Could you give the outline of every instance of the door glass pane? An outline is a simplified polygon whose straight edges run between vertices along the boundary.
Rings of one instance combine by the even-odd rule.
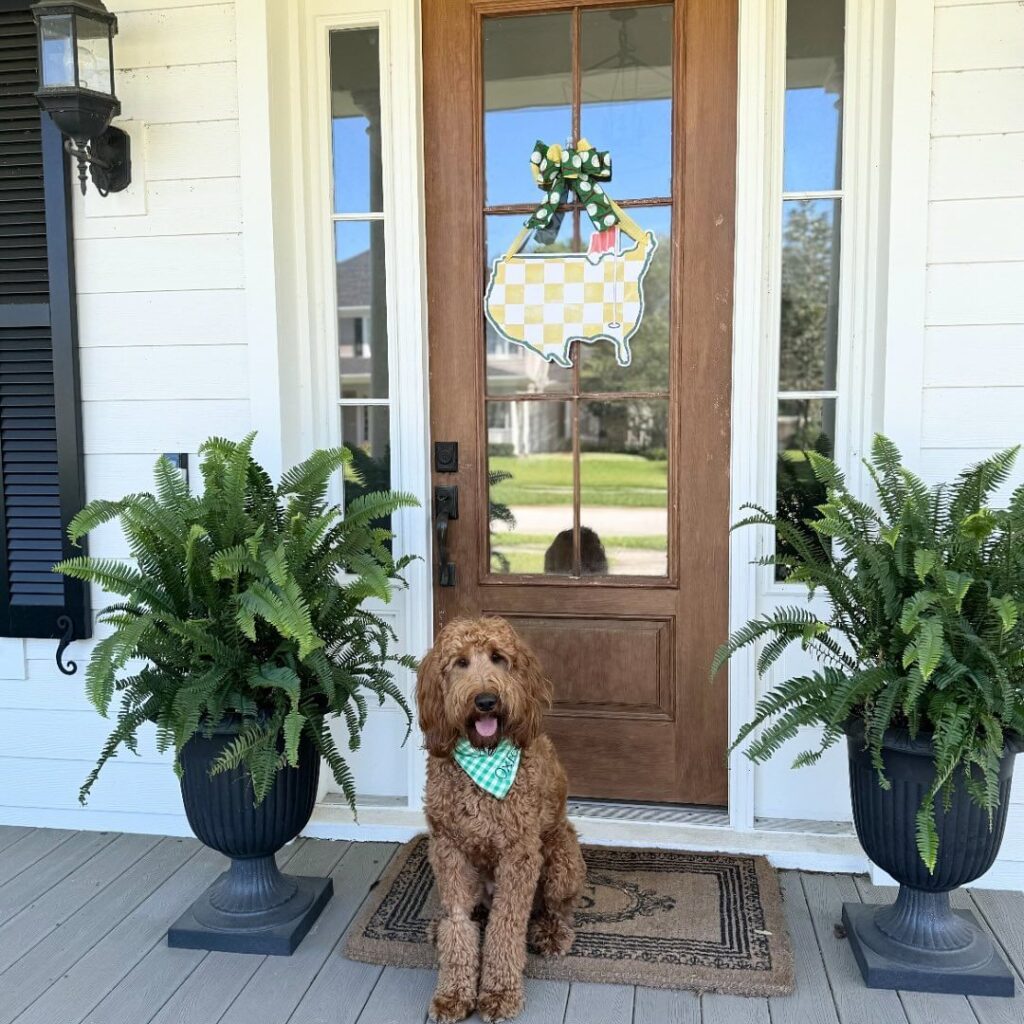
[[[816,480],[807,457],[807,452],[812,450],[832,458],[834,453],[835,431],[835,399],[787,399],[779,402],[777,422],[778,452],[776,471],[776,505],[778,514],[796,525],[812,543],[820,543],[818,536],[805,522],[819,517],[817,507],[826,501],[825,487]],[[777,537],[776,546],[777,553],[788,553],[791,549],[783,538]],[[775,574],[778,579],[785,579],[785,571],[780,566]]]
[[[378,30],[374,28],[330,32],[330,58],[334,193],[334,212],[380,212],[382,207],[380,93]]]
[[[655,242],[650,255],[650,265],[639,289],[634,293],[628,293],[625,279],[619,292],[624,301],[609,311],[614,321],[622,323],[626,332],[639,315],[642,301],[642,317],[628,341],[630,364],[626,366],[619,365],[615,344],[605,339],[579,346],[580,393],[635,391],[667,391],[669,384],[670,294],[671,248],[670,238],[671,211],[669,207],[631,209],[627,211],[643,231],[653,233]],[[623,249],[632,248],[637,244],[623,233],[619,233]]]
[[[779,390],[786,391],[831,390],[835,388],[838,320],[839,250],[839,200],[796,200],[783,202],[782,266]]]
[[[356,498],[364,494],[389,489],[391,478],[390,455],[390,412],[387,406],[352,405],[340,407],[342,428],[341,433],[343,446],[349,449],[353,455],[351,467],[356,473],[347,476],[343,484],[345,508]],[[390,516],[376,524],[390,530]]]
[[[668,482],[668,402],[664,400],[622,400],[580,403],[581,562],[600,567],[602,558],[608,563],[605,572],[616,575],[667,576]]]
[[[571,110],[572,97],[571,24],[569,13],[484,19],[483,32],[485,193],[487,205],[534,203],[538,193],[530,173],[529,157],[537,140],[564,144],[572,129]]]
[[[568,574],[572,573],[573,483],[572,439],[572,403],[556,401],[487,402],[487,415],[491,573]]]
[[[485,318],[488,394],[497,395],[516,393],[566,393],[572,388],[572,370],[546,360],[536,351],[516,341],[534,339],[532,332],[543,331],[545,296],[543,282],[525,279],[528,273],[523,269],[523,282],[506,280],[496,282],[487,298],[488,303],[499,303],[502,307],[501,317],[510,332],[517,331],[516,339],[500,335],[489,319]],[[487,264],[486,273],[490,275],[494,262],[505,254],[523,228],[523,214],[486,216],[485,221]],[[577,214],[565,213],[553,238],[532,232],[526,236],[525,244],[519,251],[524,254],[552,252],[557,253],[579,252],[580,247],[578,230],[574,232],[574,224],[580,220]]]
[[[844,0],[788,0],[783,187],[788,192],[838,189],[841,185],[841,129],[843,84]]]
[[[388,397],[388,343],[385,275],[384,228],[383,221],[342,221],[335,224],[337,302],[340,390],[341,398],[368,398],[383,399]]]
[[[617,199],[669,196],[671,192],[671,127],[673,31],[671,5],[586,11],[581,12],[580,39],[581,92],[581,135],[599,150],[608,150],[612,156],[612,179],[607,191]]]

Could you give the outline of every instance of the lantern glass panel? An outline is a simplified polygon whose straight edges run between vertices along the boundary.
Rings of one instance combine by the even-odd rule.
[[[110,28],[106,21],[98,20],[82,15],[75,15],[77,36],[79,87],[108,95],[113,95],[110,62]]]
[[[40,19],[41,73],[41,85],[45,88],[76,86],[72,32],[72,15],[47,15]]]

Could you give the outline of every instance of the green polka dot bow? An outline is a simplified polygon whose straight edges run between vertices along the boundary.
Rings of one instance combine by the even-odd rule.
[[[537,184],[545,193],[545,197],[526,223],[527,228],[546,228],[554,223],[560,205],[570,200],[570,193],[574,194],[585,209],[595,228],[600,231],[615,225],[619,218],[600,182],[611,180],[611,158],[608,152],[595,150],[585,139],[580,139],[575,148],[556,144],[548,146],[538,139],[531,155],[531,167]]]

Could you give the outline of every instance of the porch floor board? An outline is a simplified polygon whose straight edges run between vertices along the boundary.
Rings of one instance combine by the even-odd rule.
[[[371,883],[380,875],[396,849],[393,844],[299,840],[281,853],[281,862],[297,873],[332,875],[336,896],[293,957],[281,958],[169,949],[164,938],[167,927],[221,868],[221,858],[190,840],[0,826],[0,1024],[336,1024],[423,1024],[435,978],[434,971],[382,968],[346,960],[339,953],[343,937]],[[842,901],[878,902],[890,896],[861,877],[782,871],[785,908],[796,959],[797,989],[793,996],[765,999],[528,979],[526,1008],[520,1024],[1019,1024],[1024,1018],[1024,893],[959,892],[956,905],[973,910],[1008,959],[1017,979],[1018,995],[1011,1000],[868,990],[863,985],[848,943],[836,932]]]

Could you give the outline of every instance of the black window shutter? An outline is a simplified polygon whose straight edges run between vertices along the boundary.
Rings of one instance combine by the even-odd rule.
[[[87,586],[51,572],[54,562],[83,550],[72,548],[66,537],[66,525],[84,502],[74,269],[68,167],[60,132],[39,108],[33,94],[38,86],[37,35],[28,0],[0,0],[0,636],[54,638],[69,633],[75,640],[92,635]]]

